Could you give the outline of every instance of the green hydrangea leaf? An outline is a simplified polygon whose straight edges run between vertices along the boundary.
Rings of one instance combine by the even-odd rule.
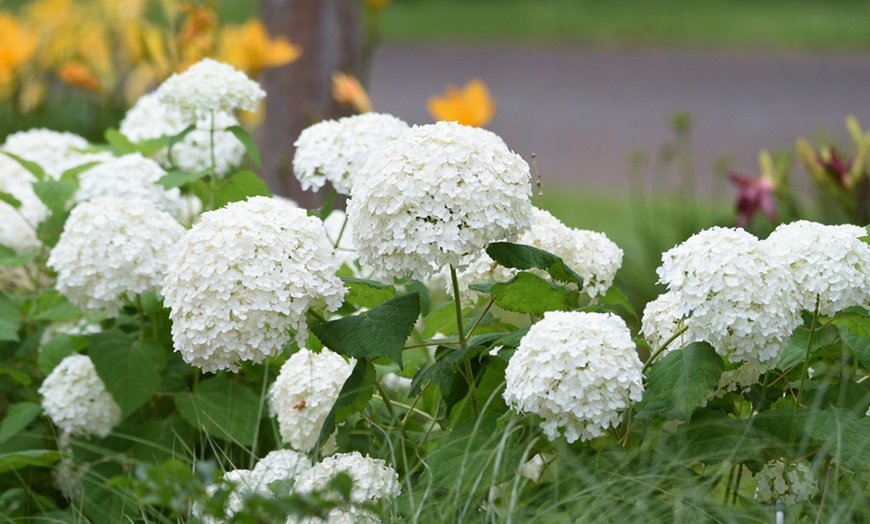
[[[413,329],[420,312],[420,298],[418,293],[412,293],[393,298],[360,315],[346,317],[323,324],[311,326],[311,330],[330,349],[345,356],[369,360],[384,357],[392,359],[401,367],[404,344]]]

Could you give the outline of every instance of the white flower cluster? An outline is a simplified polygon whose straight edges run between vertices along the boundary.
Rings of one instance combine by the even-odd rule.
[[[239,360],[248,360],[257,363],[270,356],[278,354],[291,337],[289,330],[296,330],[296,342],[303,347],[307,337],[306,311],[319,300],[324,300],[328,311],[339,309],[346,291],[336,274],[338,267],[320,220],[307,216],[305,211],[275,199],[263,197],[253,197],[246,201],[232,203],[220,209],[203,214],[199,222],[183,236],[171,260],[163,291],[173,324],[172,331],[175,348],[187,362],[209,372],[225,369],[236,371]]]
[[[235,69],[230,65],[206,58],[181,73],[175,73],[162,83],[156,92],[161,103],[170,108],[179,112],[185,121],[194,122],[212,113],[230,113],[238,109],[254,112],[258,110],[260,102],[266,94],[258,83],[250,79],[242,72]]]
[[[296,450],[307,452],[314,448],[325,420],[336,400],[344,383],[351,373],[355,364],[355,360],[346,361],[343,357],[325,348],[319,353],[314,353],[302,347],[298,352],[294,353],[282,366],[278,376],[270,388],[268,396],[271,415],[277,418],[282,439]]]
[[[257,462],[253,470],[239,469],[229,471],[224,474],[223,481],[232,484],[232,490],[229,495],[224,511],[224,519],[215,519],[198,515],[205,523],[214,524],[231,521],[234,515],[244,508],[246,498],[255,495],[266,497],[272,497],[273,493],[269,487],[270,483],[280,480],[296,479],[302,473],[311,468],[311,463],[307,456],[291,450],[277,450],[271,452]],[[207,487],[209,494],[214,494],[218,488],[217,484]]]
[[[531,190],[528,164],[508,148],[499,137],[488,131],[451,122],[439,122],[432,125],[414,127],[399,138],[372,154],[356,181],[348,207],[348,214],[362,263],[373,266],[379,275],[387,277],[409,276],[423,280],[451,264],[461,269],[475,258],[490,241],[514,240],[532,225],[532,206],[529,199]]]
[[[701,405],[704,406],[711,400],[725,396],[728,392],[739,392],[741,395],[747,393],[752,385],[758,383],[759,377],[771,368],[771,364],[767,363],[745,362],[733,369],[729,369],[722,372],[716,389],[708,394],[706,398],[702,401]]]
[[[87,140],[80,136],[71,133],[54,131],[42,128],[37,128],[15,133],[9,135],[0,150],[9,152],[39,165],[50,178],[59,179],[65,170],[90,161],[91,156],[80,151],[89,146]],[[32,178],[30,173],[20,167],[25,177]]]
[[[818,297],[820,315],[831,315],[850,306],[870,304],[870,246],[858,239],[868,234],[864,228],[851,225],[830,226],[806,221],[800,221],[781,225],[764,241],[772,255],[779,263],[780,270],[790,274],[797,287],[797,307],[813,312]]]
[[[5,202],[0,202],[0,243],[14,250],[20,254],[40,248],[41,244],[37,237],[36,228],[48,215],[48,209],[33,191],[31,180],[17,174],[17,169],[24,169],[13,160],[0,153],[0,192],[8,193],[19,201],[21,205],[18,209]],[[31,175],[26,170],[25,175]]]
[[[519,238],[518,242],[547,251],[561,258],[567,266],[579,274],[584,279],[582,291],[592,297],[605,293],[612,283],[616,273],[622,264],[623,251],[604,234],[592,231],[582,230],[568,227],[547,211],[533,208],[534,222],[531,228]],[[517,274],[516,270],[500,267],[484,251],[478,259],[471,263],[466,270],[460,273],[459,280],[464,289],[472,284],[508,280]],[[546,272],[533,270],[537,274],[546,278]]]
[[[141,97],[126,114],[120,125],[119,131],[132,141],[136,142],[180,134],[187,126],[180,113],[163,105],[158,98],[156,93],[150,93]],[[197,119],[195,129],[187,134],[184,139],[173,146],[171,160],[168,148],[164,148],[155,153],[154,159],[167,169],[176,167],[186,172],[197,173],[209,168],[212,164],[211,137],[212,120],[210,115]],[[240,124],[231,113],[217,112],[214,115],[214,154],[215,170],[218,177],[224,177],[243,161],[245,150],[244,146],[232,133],[225,131],[228,127]]]
[[[168,214],[155,208],[150,202],[103,197],[80,204],[73,209],[56,246],[52,249],[47,264],[57,272],[57,289],[86,312],[96,312],[105,308],[107,315],[114,316],[127,299],[148,291],[161,292],[161,284],[167,269],[169,255],[184,232],[184,228]]]
[[[353,479],[353,485],[350,495],[351,502],[358,504],[378,502],[381,498],[396,497],[402,492],[397,472],[383,460],[362,455],[358,452],[336,454],[325,458],[319,463],[299,475],[296,485],[296,490],[302,494],[325,489],[329,482],[340,473],[345,473]]]
[[[103,197],[113,197],[127,200],[138,199],[146,201],[176,218],[181,216],[184,205],[179,188],[166,189],[157,183],[167,173],[156,161],[143,157],[139,152],[110,159],[78,175],[80,186],[75,195],[75,202],[80,203]]]
[[[76,354],[64,358],[45,379],[38,391],[43,397],[42,407],[47,416],[66,434],[88,437],[95,436],[105,438],[121,420],[121,409],[107,391],[104,383],[98,375],[92,361],[88,356]]]
[[[646,304],[642,316],[642,334],[653,350],[657,350],[663,344],[685,327],[685,322],[677,312],[680,304],[679,294],[673,292],[667,292],[662,294],[654,300]],[[669,345],[666,351],[669,352],[683,347],[691,341],[687,339],[689,334],[685,333]]]
[[[801,462],[791,462],[786,466],[786,459],[780,458],[767,462],[755,477],[756,483],[755,498],[761,502],[772,503],[780,500],[787,505],[791,505],[808,500],[816,495],[818,491],[818,485],[816,480],[808,466]]]
[[[409,128],[407,123],[391,115],[374,113],[367,113],[334,120],[325,120],[304,129],[294,144],[296,150],[293,160],[293,171],[303,190],[312,189],[316,191],[328,180],[339,194],[350,195],[354,181],[365,163],[374,151],[388,144],[406,132]]]
[[[720,355],[726,356],[733,362],[771,362],[777,358],[800,321],[799,309],[795,307],[794,282],[762,242],[743,230],[715,227],[698,233],[662,255],[663,264],[657,271],[661,282],[680,298],[674,315],[686,319],[689,340],[704,340],[710,343]]]
[[[620,413],[633,401],[639,401],[643,393],[641,363],[637,356],[630,332],[622,319],[612,314],[577,312],[547,312],[542,320],[532,326],[522,340],[506,369],[506,389],[503,395],[508,405],[518,411],[535,413],[544,419],[541,426],[546,436],[551,440],[558,438],[561,429],[569,443],[580,439],[584,441],[603,435],[603,431],[620,423]]]

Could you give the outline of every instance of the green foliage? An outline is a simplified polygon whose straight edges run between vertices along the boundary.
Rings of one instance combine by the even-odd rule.
[[[480,285],[471,285],[472,289],[487,292],[493,295],[495,304],[506,310],[521,313],[528,313],[541,316],[548,311],[568,309],[569,303],[569,291],[564,287],[551,284],[532,273],[520,272],[517,276],[505,283],[500,283]]]
[[[637,404],[638,418],[660,417],[666,420],[673,418],[681,420],[690,420],[692,413],[711,392],[715,390],[724,367],[722,359],[708,343],[696,343],[688,344],[684,349],[671,352],[654,365],[651,369],[643,400]]]
[[[144,340],[135,341],[127,334],[119,330],[110,330],[87,337],[90,342],[89,355],[106,387],[121,409],[125,418],[150,399],[160,384],[160,372],[164,364],[163,348],[155,342]]]
[[[175,398],[175,404],[185,421],[194,426],[200,428],[213,437],[246,446],[253,445],[259,422],[259,397],[248,388],[221,377],[215,377],[203,381],[192,393],[179,393]]]
[[[420,309],[420,298],[418,293],[411,293],[385,301],[369,311],[359,315],[346,317],[310,328],[327,347],[340,354],[359,359],[375,359],[383,357],[394,360],[401,368],[403,364],[402,355],[404,345],[419,315]]]
[[[252,196],[266,196],[271,197],[272,195],[265,182],[254,172],[247,170],[243,170],[235,173],[219,184],[217,189],[214,193],[215,204],[215,208],[219,208],[231,202],[242,201]]]

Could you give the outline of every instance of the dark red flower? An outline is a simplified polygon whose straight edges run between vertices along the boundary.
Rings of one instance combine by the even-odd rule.
[[[854,162],[854,158],[844,161],[839,155],[835,149],[831,148],[828,155],[819,158],[819,162],[829,176],[833,178],[836,183],[842,188],[847,189],[851,187],[851,182],[850,173]]]
[[[738,188],[736,206],[738,227],[745,227],[759,210],[772,222],[776,222],[778,217],[773,192],[775,187],[773,181],[765,176],[751,177],[735,173],[730,173],[729,178]]]

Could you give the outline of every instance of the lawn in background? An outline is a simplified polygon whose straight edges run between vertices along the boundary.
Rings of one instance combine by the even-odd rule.
[[[441,0],[393,0],[382,15],[381,26],[385,40],[523,40],[577,42],[620,45],[647,44],[693,44],[717,47],[760,47],[822,49],[857,49],[870,47],[870,2],[852,0]]]

